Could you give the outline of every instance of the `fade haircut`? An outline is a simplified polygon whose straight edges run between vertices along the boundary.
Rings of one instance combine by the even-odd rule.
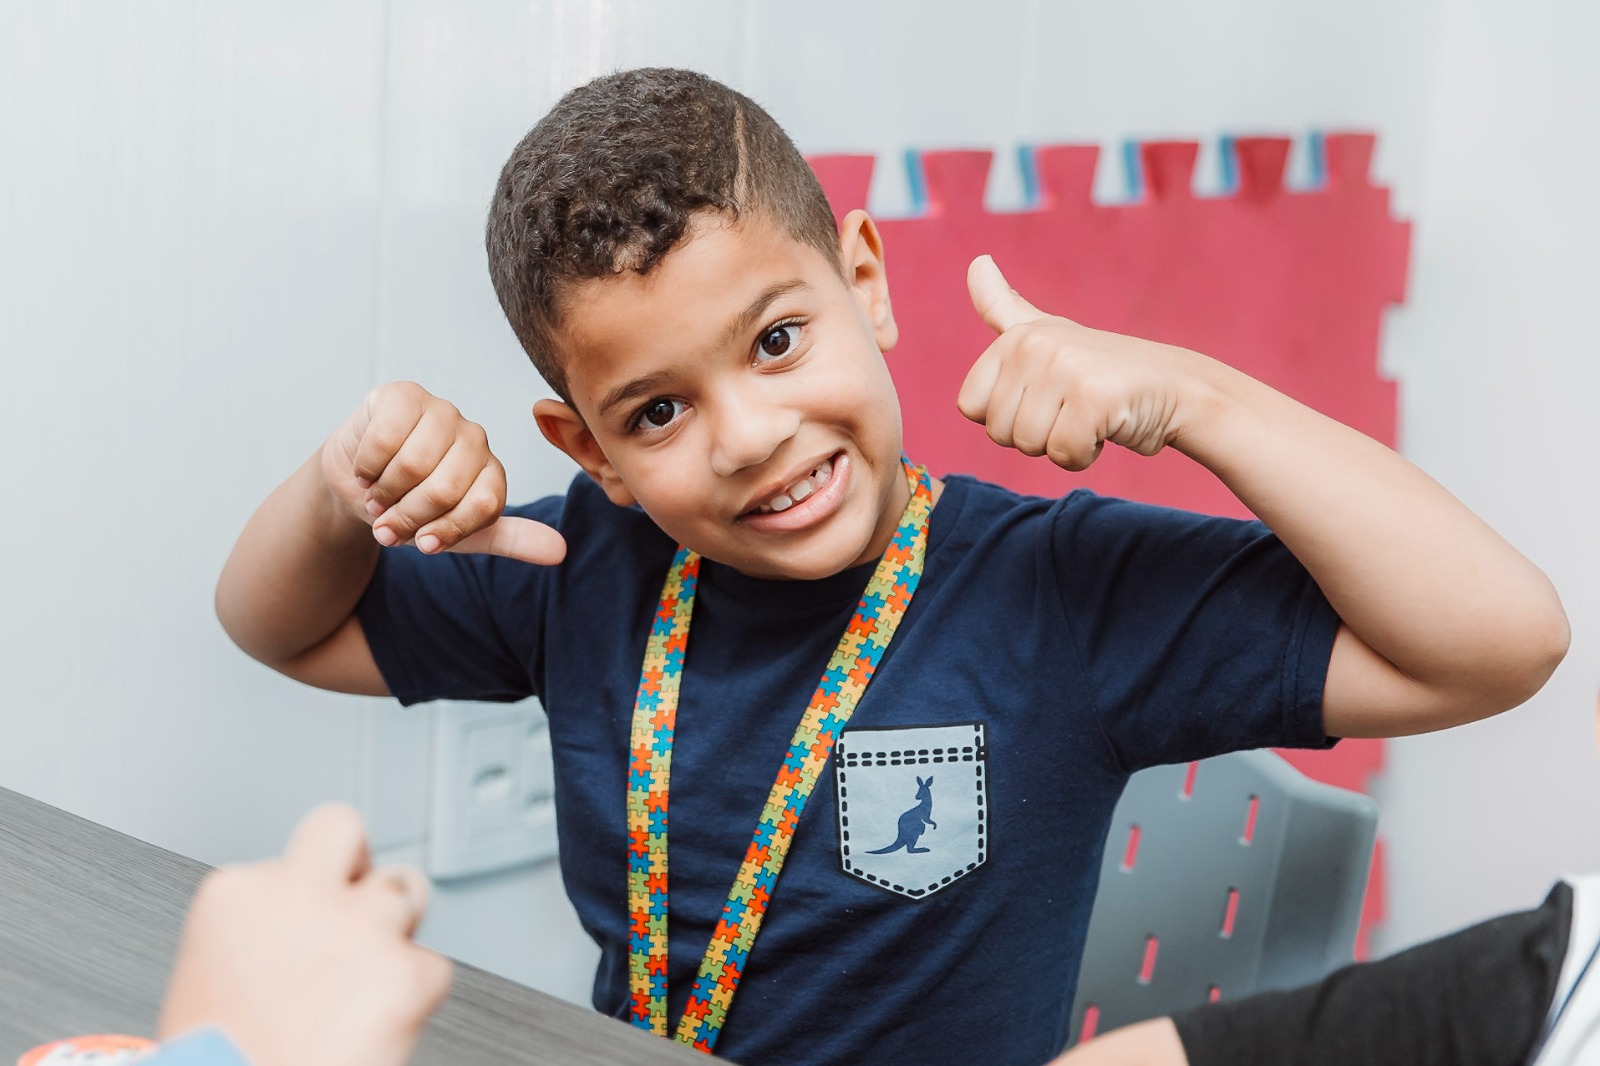
[[[563,400],[572,401],[556,337],[562,321],[562,299],[570,284],[627,272],[648,273],[683,239],[695,215],[711,211],[733,222],[757,213],[778,224],[791,238],[816,248],[838,271],[838,233],[830,205],[812,170],[777,123],[754,101],[706,76],[685,69],[647,68],[611,73],[568,92],[517,145],[501,171],[488,216],[486,243],[491,277],[502,309],[535,367]]]

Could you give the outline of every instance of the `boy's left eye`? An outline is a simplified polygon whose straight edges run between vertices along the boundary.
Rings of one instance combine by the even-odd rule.
[[[779,358],[789,353],[794,346],[799,328],[797,324],[790,323],[777,325],[766,331],[761,337],[758,344],[761,354],[773,358]]]

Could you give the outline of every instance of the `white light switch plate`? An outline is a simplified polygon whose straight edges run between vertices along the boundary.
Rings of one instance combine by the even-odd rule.
[[[427,844],[427,870],[436,879],[470,877],[548,859],[557,853],[550,746],[544,714],[536,699],[515,704],[437,703],[434,709],[434,755],[431,821]]]

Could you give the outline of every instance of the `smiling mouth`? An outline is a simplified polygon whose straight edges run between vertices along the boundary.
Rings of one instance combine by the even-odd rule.
[[[828,483],[832,476],[835,457],[830,456],[807,474],[784,488],[781,492],[748,513],[753,514],[770,514],[784,511],[803,501]]]

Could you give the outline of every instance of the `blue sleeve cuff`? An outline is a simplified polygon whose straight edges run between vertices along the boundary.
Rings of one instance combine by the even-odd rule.
[[[172,1041],[164,1043],[154,1055],[141,1061],[142,1066],[250,1066],[249,1061],[220,1029],[207,1027],[186,1034]]]

